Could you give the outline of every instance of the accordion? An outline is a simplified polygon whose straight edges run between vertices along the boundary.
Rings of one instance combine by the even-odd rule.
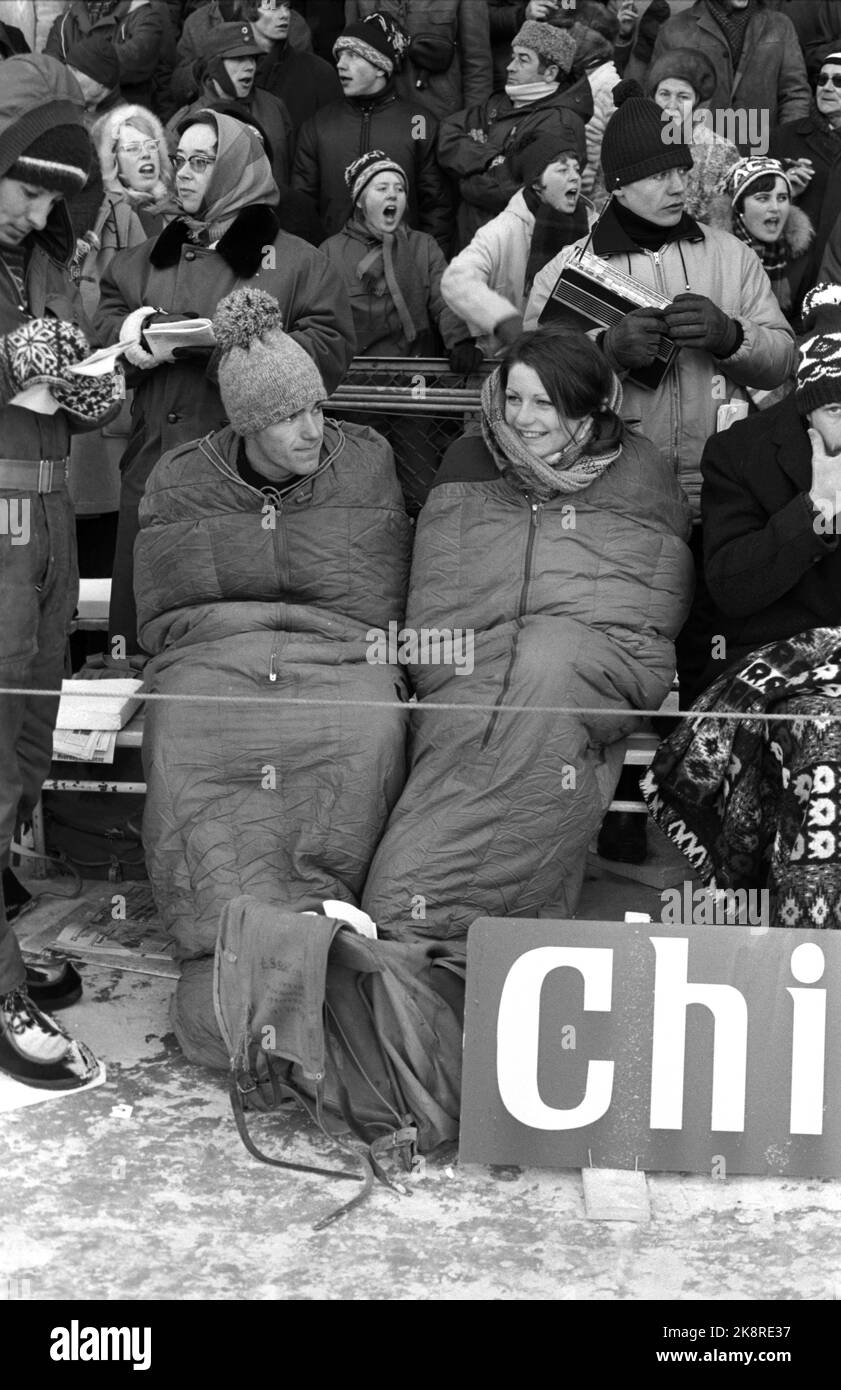
[[[565,265],[554,288],[539,317],[540,324],[570,318],[587,328],[611,328],[632,310],[640,307],[663,308],[669,304],[670,300],[615,269],[598,256],[582,252]],[[628,371],[628,378],[643,388],[655,389],[661,384],[679,351],[678,346],[665,337],[661,337],[657,355],[652,364]]]

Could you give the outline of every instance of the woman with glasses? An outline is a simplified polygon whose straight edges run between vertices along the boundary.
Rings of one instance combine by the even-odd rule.
[[[135,389],[131,436],[122,464],[122,486],[110,618],[112,654],[122,655],[138,651],[132,579],[132,552],[137,529],[137,509],[150,471],[164,452],[221,426],[225,419],[210,349],[182,349],[162,360],[149,352],[141,333],[159,315],[213,317],[218,301],[233,289],[254,285],[278,299],[286,330],[315,360],[330,394],[343,377],[355,347],[352,316],[345,288],[336,272],[316,249],[281,230],[276,210],[279,196],[259,134],[251,127],[225,114],[208,110],[194,113],[181,129],[173,163],[178,214],[159,236],[115,257],[104,278],[96,325],[102,342],[125,341],[129,383]]]
[[[825,204],[841,178],[841,45],[837,45],[823,58],[814,87],[814,104],[808,115],[777,127],[771,132],[769,154],[786,163],[797,207],[808,216],[817,231],[815,254],[819,260],[827,237],[821,226]]]

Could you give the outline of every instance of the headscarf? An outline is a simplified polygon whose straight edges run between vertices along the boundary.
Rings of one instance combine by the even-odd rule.
[[[580,491],[592,484],[621,453],[622,442],[599,448],[599,432],[596,420],[591,416],[581,438],[567,444],[553,461],[541,459],[528,449],[512,427],[505,421],[505,401],[502,386],[502,368],[497,368],[485,381],[481,392],[482,415],[481,426],[484,441],[502,475],[512,480],[540,500],[549,500],[553,495]],[[612,393],[603,406],[617,414],[621,403],[622,389],[618,379],[614,375]]]
[[[217,150],[206,192],[203,209],[196,215],[180,214],[178,219],[189,228],[190,239],[205,245],[214,244],[230,226],[239,212],[254,204],[278,205],[280,194],[260,137],[254,128],[226,114],[203,108],[191,114],[190,124],[205,123],[217,131]]]

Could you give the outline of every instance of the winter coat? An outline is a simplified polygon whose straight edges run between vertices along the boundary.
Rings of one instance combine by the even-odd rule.
[[[477,230],[468,246],[450,261],[442,280],[442,293],[449,307],[464,320],[486,357],[492,356],[504,345],[495,335],[496,326],[505,319],[524,313],[527,299],[525,281],[536,217],[526,204],[523,192],[519,189],[503,212]],[[589,211],[592,206],[584,199]]]
[[[319,470],[277,501],[243,481],[236,468],[240,438],[229,428],[165,454],[153,471],[141,507],[141,529],[136,545],[136,597],[143,642],[154,655],[144,675],[153,693],[211,693],[238,699],[216,705],[153,701],[148,707],[143,753],[147,790],[143,840],[157,905],[183,959],[213,954],[221,905],[242,892],[297,910],[319,909],[324,898],[358,901],[371,855],[404,779],[405,691],[400,668],[369,663],[369,631],[402,623],[411,539],[389,447],[380,435],[361,426],[327,420]],[[392,702],[395,709],[361,707],[364,701]],[[282,704],[303,697],[337,704]]]
[[[687,506],[672,472],[647,439],[630,434],[618,458],[587,488],[538,504],[500,474],[481,436],[465,436],[448,449],[417,525],[406,617],[406,631],[452,633],[454,659],[435,660],[434,649],[409,667],[423,714],[414,719],[409,777],[374,858],[362,903],[383,936],[463,937],[476,916],[532,916],[548,904],[561,904],[573,916],[589,841],[599,826],[621,764],[621,745],[614,748],[605,768],[605,750],[638,726],[633,710],[657,708],[674,678],[674,640],[690,604],[692,577]],[[548,706],[560,713],[504,713],[508,706]],[[485,707],[435,711],[436,703]],[[472,646],[463,648],[457,634],[468,633]]]
[[[184,23],[176,48],[176,60],[170,83],[169,105],[167,113],[178,107],[191,104],[198,93],[200,85],[196,65],[203,58],[207,36],[224,20],[219,8],[218,0],[210,0],[189,14]],[[312,52],[312,39],[309,26],[300,14],[293,8],[290,12],[290,20],[287,41],[295,52]]]
[[[412,37],[429,36],[452,45],[452,59],[445,71],[431,72],[422,68],[409,57],[396,79],[398,92],[405,100],[419,102],[441,121],[465,107],[484,102],[493,90],[491,49],[487,6],[471,0],[345,0],[345,18],[347,25],[377,12],[387,14],[399,21]]]
[[[819,627],[841,625],[841,553],[838,536],[821,529],[809,493],[812,483],[812,454],[805,418],[799,414],[792,395],[777,404],[709,439],[702,460],[702,507],[706,584],[716,605],[710,631],[724,638],[724,659],[711,660],[702,680],[702,688],[761,645]]]
[[[680,480],[697,517],[699,513],[701,456],[706,439],[716,430],[718,408],[727,401],[748,399],[748,389],[772,390],[792,376],[797,360],[793,333],[779,307],[761,263],[749,247],[726,231],[697,224],[689,236],[667,244],[657,253],[637,249],[608,208],[595,231],[589,249],[620,271],[670,299],[686,290],[707,296],[728,315],[738,320],[744,332],[743,342],[729,358],[719,360],[706,351],[683,348],[658,389],[648,390],[624,379],[623,415],[640,421],[640,430],[653,441]],[[537,274],[525,315],[525,329],[534,328],[565,264],[585,243],[579,242],[561,252]]]
[[[256,120],[265,134],[271,149],[271,169],[279,188],[289,186],[295,137],[290,115],[282,100],[255,86],[247,99],[236,99],[219,95],[215,88],[207,84],[193,102],[181,107],[169,120],[166,128],[170,147],[174,152],[177,147],[179,126],[188,116],[201,109],[220,109],[234,116],[240,114],[245,121],[252,117]]]
[[[175,60],[175,36],[167,6],[160,0],[120,0],[114,11],[92,24],[83,0],[73,0],[64,14],[58,17],[48,35],[44,52],[66,63],[69,52],[75,43],[93,33],[112,39],[120,70],[119,83],[124,101],[143,105],[155,111],[165,108],[168,99],[170,79]]]
[[[583,167],[586,159],[585,123],[593,114],[593,94],[586,76],[567,89],[517,108],[504,91],[496,93],[485,103],[459,112],[443,122],[438,135],[438,161],[442,168],[458,178],[462,202],[458,214],[460,246],[466,246],[477,229],[505,208],[521,183],[512,170],[508,159],[513,149],[526,135],[562,133],[572,138]],[[501,163],[488,167],[497,155],[507,156]]]
[[[407,222],[434,237],[445,251],[449,245],[452,223],[452,206],[449,190],[436,161],[435,148],[437,122],[427,113],[419,116],[417,103],[402,101],[391,87],[368,101],[342,99],[322,108],[301,126],[298,136],[292,185],[315,201],[328,237],[340,231],[351,214],[352,206],[344,176],[345,168],[366,151],[380,149],[403,168],[408,180]]]
[[[315,358],[329,395],[342,379],[355,349],[350,309],[344,287],[321,253],[303,242],[279,231],[273,209],[257,204],[242,211],[213,250],[187,242],[180,219],[170,224],[160,236],[115,257],[103,278],[96,330],[103,343],[117,342],[124,319],[135,310],[149,304],[170,313],[191,312],[211,318],[221,298],[237,287],[251,284],[278,298],[287,330]],[[135,373],[134,429],[126,463],[143,457],[147,474],[163,453],[222,424],[225,417],[215,381],[209,375],[206,353]]]
[[[717,85],[707,104],[719,122],[726,111],[753,112],[772,125],[808,115],[812,100],[803,57],[793,24],[785,13],[757,6],[748,21],[738,70],[734,72],[730,47],[705,0],[696,0],[689,8],[669,19],[659,31],[653,54],[653,62],[672,49],[690,49],[706,53],[717,73]],[[748,133],[743,132],[738,144],[748,154]],[[727,133],[716,125],[719,134]]]
[[[796,204],[791,204],[782,239],[788,259],[782,279],[770,280],[771,287],[788,321],[797,324],[804,294],[816,283],[817,267],[814,250],[814,227],[804,212]],[[712,199],[708,217],[709,225],[731,231],[735,228],[731,197],[722,192]]]
[[[323,107],[342,98],[343,93],[335,67],[313,54],[300,52],[287,42],[273,45],[271,50],[258,58],[256,84],[282,100],[288,110],[296,135],[305,121]]]
[[[447,267],[442,251],[432,237],[423,232],[407,228],[408,249],[417,279],[426,289],[426,315],[414,321],[419,336],[410,343],[406,337],[396,308],[390,294],[375,294],[364,286],[357,273],[360,263],[379,243],[372,237],[363,241],[346,229],[325,241],[321,248],[343,281],[351,303],[358,354],[382,356],[437,356],[439,352],[439,335],[447,350],[470,335],[464,322],[451,312],[442,294],[441,283]]]
[[[833,130],[820,112],[814,109],[811,114],[798,120],[778,126],[771,132],[769,154],[779,160],[809,158],[814,166],[814,175],[797,200],[797,206],[806,214],[816,231],[815,256],[819,263],[827,235],[821,233],[822,215],[826,198],[830,191],[833,178],[829,171],[838,160],[834,173],[836,180],[841,174],[841,129]]]
[[[620,80],[620,75],[612,61],[605,61],[586,75],[591,88],[593,100],[593,113],[587,122],[585,131],[587,164],[582,177],[582,189],[587,195],[592,192],[600,162],[602,142],[606,125],[616,109],[613,99],[613,90]]]

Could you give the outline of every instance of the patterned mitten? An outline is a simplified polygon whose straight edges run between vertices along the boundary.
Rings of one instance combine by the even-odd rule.
[[[76,325],[53,318],[33,318],[0,338],[0,405],[6,404],[18,393],[32,386],[43,385],[51,388],[68,380],[67,368],[88,356],[91,350],[85,335]]]

